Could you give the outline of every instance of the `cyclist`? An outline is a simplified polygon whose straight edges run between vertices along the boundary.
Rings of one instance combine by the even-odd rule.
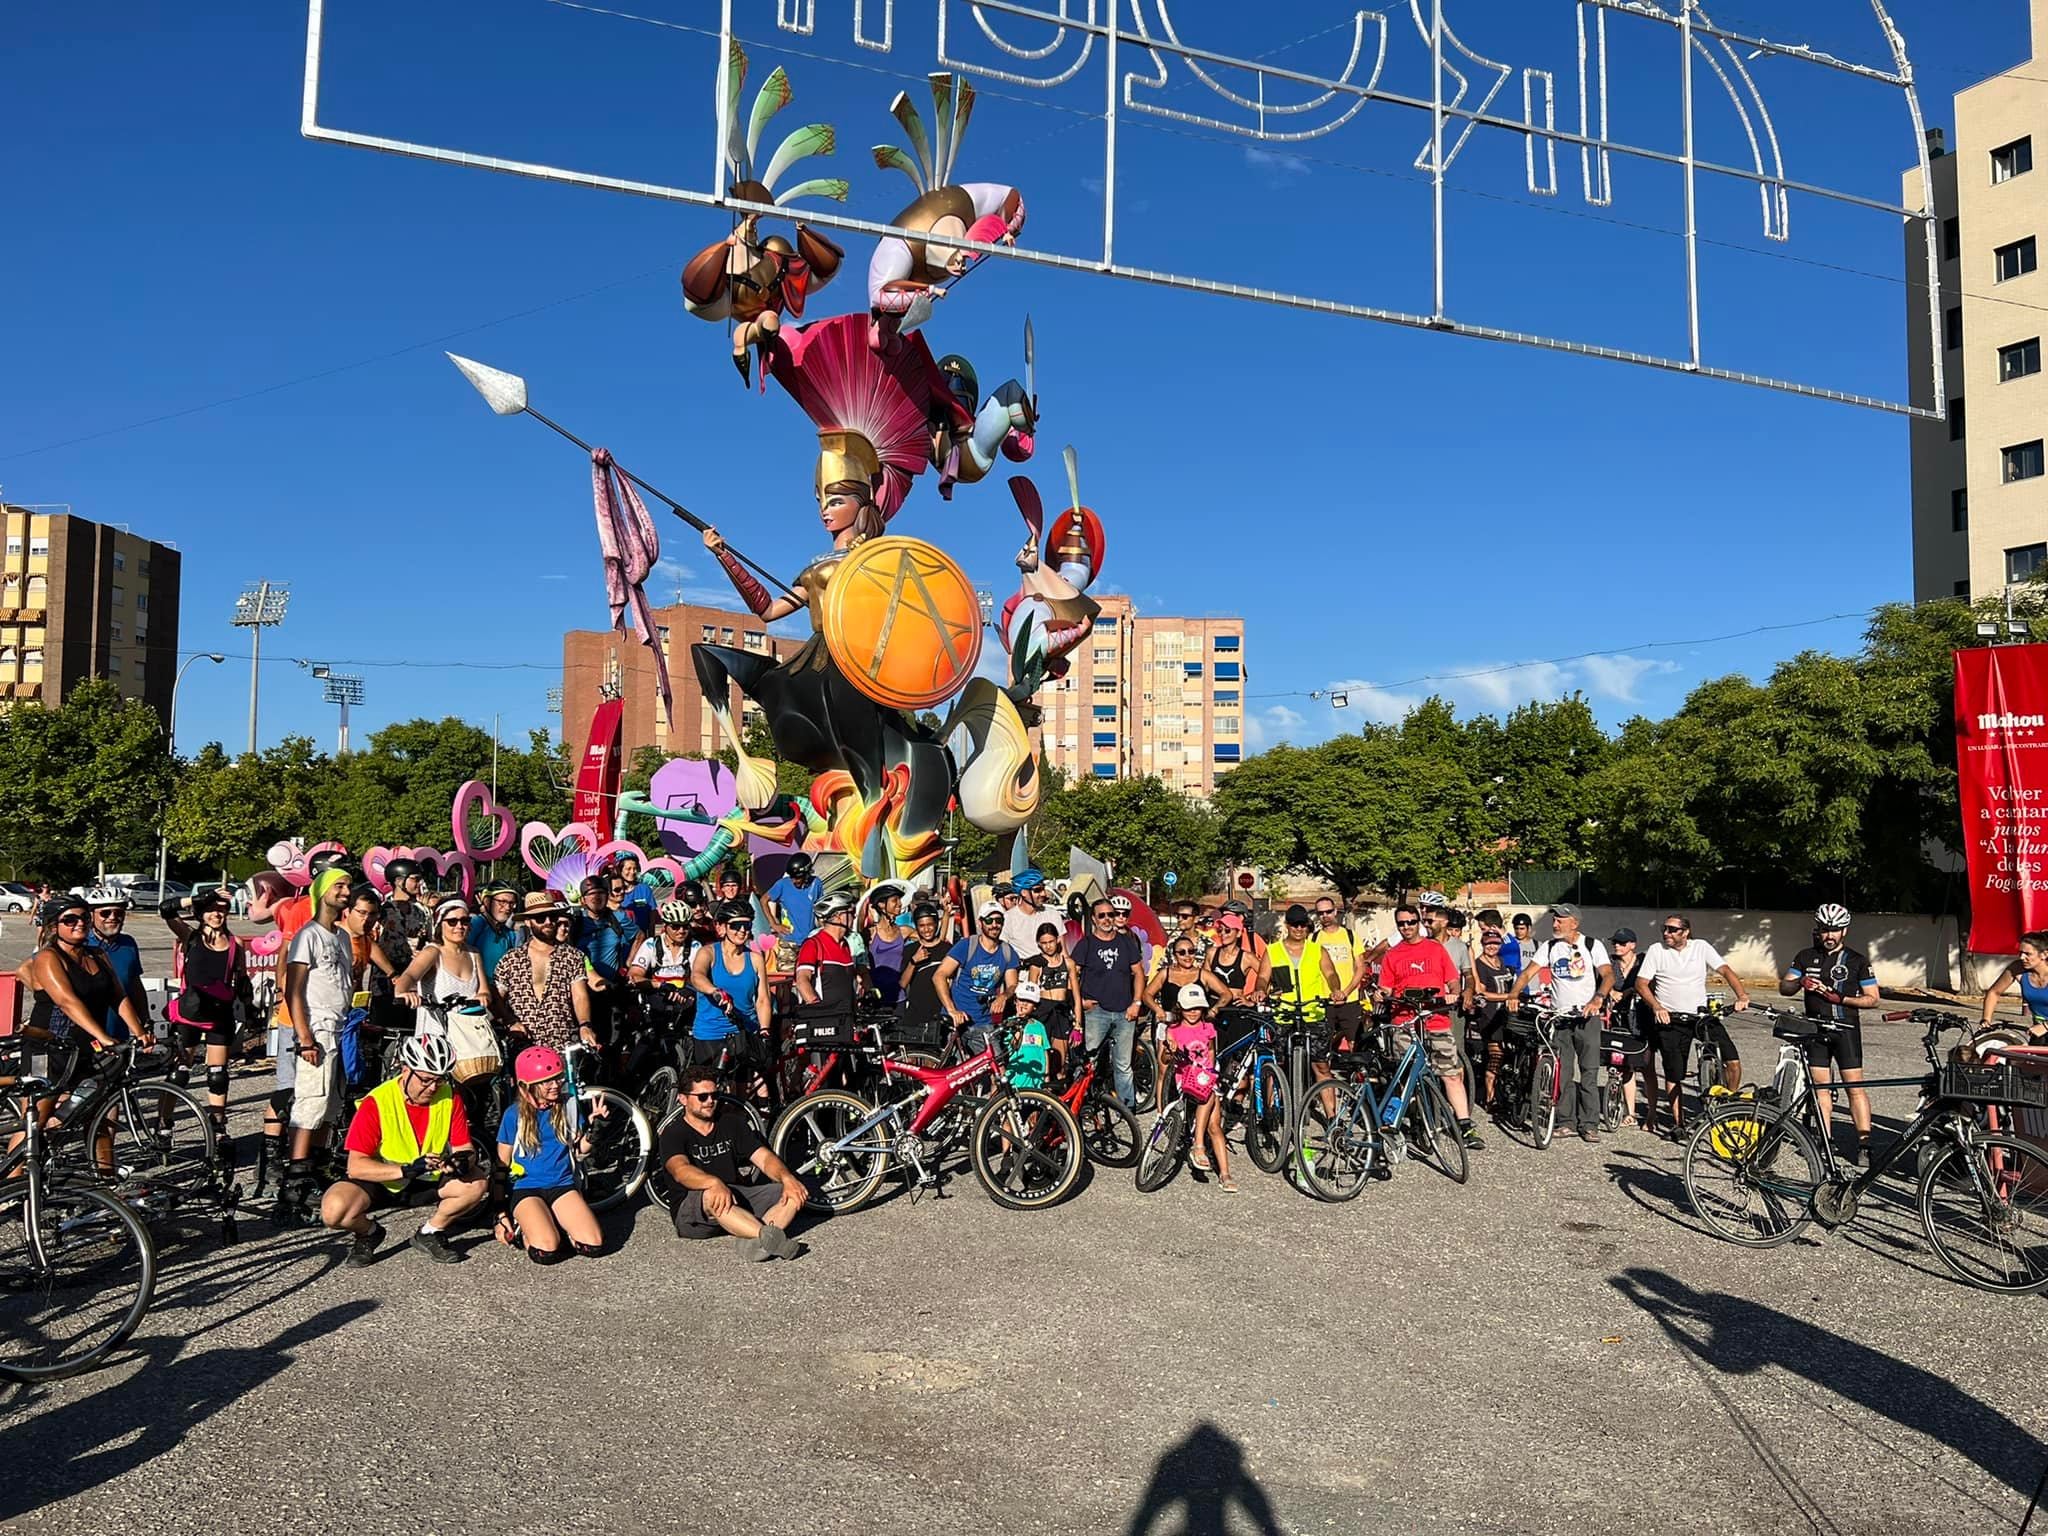
[[[64,895],[45,903],[41,913],[42,945],[17,972],[36,995],[25,1033],[47,1064],[39,1074],[52,1084],[51,1096],[36,1105],[39,1118],[47,1121],[59,1097],[84,1077],[93,1052],[115,1042],[104,1021],[110,1011],[117,1013],[128,1031],[153,1047],[147,1016],[122,994],[108,959],[91,951],[87,939],[92,917],[83,899]]]
[[[790,1225],[803,1211],[809,1192],[765,1143],[741,1110],[731,1105],[720,1106],[718,1085],[709,1071],[693,1069],[683,1074],[681,1101],[684,1113],[664,1126],[656,1156],[683,1194],[675,1206],[674,1224],[678,1237],[694,1239],[730,1234],[739,1240],[738,1252],[743,1261],[799,1257],[807,1246],[789,1236]]]
[[[989,900],[978,911],[978,932],[958,941],[932,971],[932,986],[946,1003],[947,1015],[960,1035],[963,1052],[972,1057],[988,1047],[987,1033],[994,1014],[1016,985],[1019,957],[1000,937],[1006,913],[998,901]]]
[[[722,1051],[731,1048],[745,1059],[759,1062],[759,1044],[773,1015],[766,970],[753,951],[753,911],[750,903],[736,900],[720,909],[722,935],[718,943],[701,947],[693,957],[691,980],[699,999],[692,1025],[693,1059],[701,1064],[714,1061]]]
[[[1046,890],[1044,875],[1035,868],[1026,868],[1015,880],[1016,902],[1006,910],[1002,938],[1019,956],[1029,955],[1037,949],[1037,928],[1048,919],[1045,907]]]
[[[379,943],[393,973],[402,973],[410,963],[417,945],[430,937],[430,924],[428,914],[421,901],[425,878],[420,865],[409,857],[389,860],[382,872],[389,887],[389,897],[382,905]]]
[[[294,1032],[290,1156],[279,1191],[279,1217],[288,1224],[298,1221],[314,1190],[312,1158],[315,1145],[324,1145],[330,1125],[339,1121],[346,1100],[338,1042],[341,1023],[357,991],[353,940],[367,924],[354,904],[354,887],[347,871],[329,867],[312,880],[313,917],[294,936],[285,964],[284,1004]]]
[[[1422,916],[1417,906],[1404,903],[1395,908],[1394,921],[1399,938],[1380,961],[1377,990],[1381,999],[1395,1001],[1394,1027],[1412,1032],[1417,1012],[1398,1001],[1402,993],[1419,990],[1437,993],[1450,1006],[1461,996],[1465,982],[1445,946],[1422,932]],[[1442,1030],[1432,1029],[1425,1020],[1420,1032],[1424,1047],[1442,1082],[1467,1149],[1483,1150],[1486,1144],[1473,1125],[1455,1038],[1446,1018]]]
[[[1069,1038],[1076,1030],[1073,1002],[1073,966],[1063,941],[1061,923],[1048,919],[1039,924],[1032,952],[1021,961],[1019,989],[1028,981],[1039,990],[1038,1014],[1044,1019],[1057,1070],[1064,1075]]]
[[[1006,1023],[1009,1046],[1009,1081],[1012,1087],[1022,1090],[1044,1090],[1048,1080],[1051,1052],[1051,1033],[1041,1012],[1042,992],[1036,982],[1027,977],[1020,977],[1014,990],[1011,1013]]]
[[[641,860],[634,854],[625,854],[619,860],[616,872],[616,882],[619,887],[615,908],[630,925],[629,938],[636,943],[651,933],[657,917],[657,912],[652,889],[643,879]]]
[[[1469,999],[1472,971],[1472,952],[1462,935],[1464,917],[1451,909],[1448,900],[1441,892],[1430,890],[1422,893],[1416,900],[1427,936],[1434,939],[1446,949],[1463,980],[1458,997],[1454,999],[1454,1005],[1463,1011]]]
[[[470,947],[469,938],[473,923],[467,903],[460,896],[444,899],[435,909],[428,941],[420,946],[409,965],[393,984],[400,1001],[416,1007],[422,1004],[444,1010],[467,1003],[491,1004],[489,981],[480,956]]]
[[[1618,927],[1607,942],[1615,980],[1609,1026],[1613,1032],[1640,1040],[1637,1071],[1625,1073],[1623,1083],[1626,1114],[1623,1124],[1650,1129],[1641,1116],[1652,1113],[1659,1094],[1656,1054],[1648,1045],[1649,1030],[1644,1027],[1648,1014],[1636,989],[1642,962],[1639,937],[1632,928]],[[1639,1072],[1644,1084],[1639,1106],[1636,1079]]]
[[[683,901],[671,899],[659,904],[655,933],[642,941],[631,957],[628,970],[629,979],[637,987],[689,988],[692,956],[696,948],[689,931],[692,920],[692,911]]]
[[[902,996],[904,954],[907,946],[906,926],[900,922],[905,898],[899,886],[887,885],[868,903],[865,942],[870,977],[878,999],[888,1007],[896,1007]]]
[[[1223,987],[1219,995],[1219,1006],[1228,1006],[1234,1003],[1249,1006],[1255,1005],[1259,963],[1247,939],[1243,916],[1226,908],[1217,918],[1217,933],[1208,955],[1209,971]]]
[[[854,900],[841,892],[819,898],[811,914],[816,925],[799,948],[794,979],[795,992],[803,1003],[849,1013],[862,986],[848,938],[853,918]]]
[[[614,989],[624,988],[624,967],[632,946],[638,942],[638,933],[611,903],[616,876],[602,869],[586,878],[568,894],[577,907],[572,916],[568,941],[587,961],[586,985],[589,997],[590,1023],[602,1039],[614,1004]]]
[[[547,1045],[559,1050],[575,1039],[594,1048],[599,1041],[591,1024],[591,999],[585,977],[585,956],[568,944],[569,908],[553,891],[527,892],[519,915],[527,940],[506,954],[491,977],[491,997],[517,1045]]]
[[[141,984],[142,966],[139,946],[133,937],[124,932],[130,901],[125,892],[116,887],[100,886],[87,891],[85,898],[91,910],[92,930],[88,938],[88,946],[107,958],[124,995],[145,1019],[149,1017],[147,996]],[[116,1008],[103,1019],[109,1031],[118,1039],[126,1035],[126,1026]]]
[[[900,1007],[906,1023],[936,1023],[945,1013],[943,1001],[932,985],[932,972],[945,957],[950,947],[943,934],[941,908],[928,901],[922,901],[914,907],[912,935],[906,942],[902,974],[902,1000]]]
[[[1313,911],[1317,926],[1313,936],[1318,947],[1329,958],[1335,975],[1327,1016],[1334,1036],[1342,1050],[1351,1050],[1364,1029],[1363,997],[1369,989],[1370,970],[1363,962],[1352,933],[1344,926],[1341,909],[1333,897],[1317,898]]]
[[[1518,973],[1502,958],[1507,939],[1497,924],[1489,929],[1483,927],[1480,950],[1474,961],[1474,1007],[1468,1023],[1468,1057],[1475,1051],[1483,1066],[1481,1105],[1490,1107],[1494,1102],[1498,1071],[1505,1054],[1505,1037]]]
[[[1162,953],[1161,963],[1149,979],[1143,998],[1155,1021],[1155,1042],[1163,1048],[1178,1016],[1180,1000],[1191,986],[1202,992],[1205,1011],[1211,999],[1224,996],[1224,984],[1204,965],[1192,930],[1177,929]],[[1163,1096],[1166,1068],[1166,1051],[1162,1049],[1155,1052],[1157,1067],[1155,1102]]]
[[[1867,1159],[1873,1116],[1867,1093],[1860,1085],[1864,1076],[1862,1042],[1857,1011],[1880,1007],[1879,985],[1867,956],[1845,945],[1852,914],[1839,903],[1824,903],[1815,912],[1814,944],[1800,951],[1780,981],[1780,995],[1803,994],[1806,1016],[1835,1024],[1837,1028],[1818,1031],[1801,1045],[1812,1076],[1821,1125],[1831,1126],[1832,1095],[1827,1086],[1838,1069],[1845,1084],[1857,1141],[1846,1161],[1853,1167]],[[1987,1015],[1995,1000],[1995,990],[1986,1000]]]
[[[1083,1031],[1083,1048],[1092,1057],[1105,1040],[1112,1040],[1112,1073],[1115,1092],[1126,1108],[1135,1109],[1135,1089],[1131,1066],[1136,1024],[1143,1005],[1145,974],[1142,951],[1138,938],[1119,925],[1112,899],[1098,897],[1089,907],[1089,932],[1073,949],[1075,973]]]
[[[522,934],[513,920],[519,905],[519,895],[511,884],[504,882],[488,884],[479,894],[481,910],[472,920],[468,937],[469,946],[479,957],[486,977],[495,975],[499,961],[521,941]]]
[[[1659,1037],[1655,1045],[1661,1056],[1674,1135],[1681,1129],[1681,1091],[1693,1036],[1690,1028],[1673,1028],[1672,1014],[1696,1014],[1706,1005],[1708,979],[1717,975],[1733,989],[1738,1010],[1751,1005],[1745,986],[1711,944],[1692,938],[1690,919],[1672,913],[1661,923],[1661,943],[1649,947],[1643,954],[1636,982],[1637,996],[1649,1006]],[[1709,1021],[1709,1035],[1721,1055],[1724,1085],[1732,1092],[1741,1085],[1741,1061],[1726,1027],[1718,1019]]]
[[[1154,943],[1149,934],[1141,930],[1133,932],[1132,925],[1133,903],[1129,896],[1119,892],[1109,897],[1116,919],[1116,926],[1119,933],[1133,936],[1140,946],[1141,963],[1148,975],[1154,966]]]
[[[191,1052],[198,1051],[203,1059],[209,1111],[218,1137],[226,1136],[230,1057],[234,1043],[237,1004],[252,1001],[248,969],[237,939],[227,930],[231,901],[225,890],[217,889],[190,900],[190,922],[169,902],[162,914],[179,949],[177,971],[182,987],[168,1010],[182,1055],[172,1078],[181,1085],[188,1081]],[[107,913],[125,913],[125,897],[120,906],[94,908],[95,923],[105,929]]]
[[[1589,1144],[1597,1144],[1600,1113],[1600,1017],[1608,1010],[1615,982],[1611,958],[1601,941],[1581,937],[1579,909],[1571,903],[1557,902],[1548,907],[1553,937],[1523,954],[1524,966],[1511,995],[1516,998],[1547,974],[1553,1008],[1559,1015],[1557,1043],[1560,1071],[1560,1103],[1571,1104],[1568,1126]]]
[[[1308,909],[1297,902],[1286,909],[1282,936],[1267,946],[1259,988],[1275,1007],[1284,1010],[1310,1032],[1310,1065],[1317,1080],[1327,1076],[1331,1040],[1328,1028],[1328,1004],[1339,992],[1339,977],[1331,958],[1310,935]]]
[[[2031,1045],[2041,1045],[2048,1036],[2048,931],[2033,931],[2020,937],[2018,958],[2004,969],[1984,998],[1980,1028],[1993,1025],[1999,1000],[2016,984],[2019,990]]]
[[[1502,954],[1503,961],[1516,970],[1518,976],[1525,967],[1527,955],[1533,947],[1533,921],[1527,913],[1516,913],[1511,920],[1509,934],[1503,941]]]
[[[575,1155],[588,1150],[588,1133],[574,1139],[566,1097],[566,1065],[558,1052],[546,1047],[528,1047],[515,1061],[516,1102],[506,1108],[497,1131],[499,1164],[510,1170],[509,1210],[497,1221],[496,1236],[504,1244],[520,1243],[533,1263],[547,1265],[566,1259],[570,1251],[595,1258],[603,1248],[603,1232],[575,1180]]]
[[[445,1035],[419,1034],[408,1037],[402,1049],[398,1074],[371,1091],[359,1104],[344,1141],[349,1153],[346,1177],[328,1188],[320,1203],[320,1219],[328,1229],[348,1232],[354,1239],[347,1261],[358,1268],[369,1263],[387,1233],[370,1213],[385,1208],[435,1207],[409,1244],[436,1263],[458,1263],[464,1257],[447,1246],[445,1234],[484,1201],[489,1181],[475,1171],[471,1136],[464,1105],[449,1081],[455,1055]]]
[[[815,906],[824,888],[815,875],[811,855],[800,852],[789,857],[783,874],[766,893],[767,912],[772,922],[795,945],[801,945],[816,927]]]

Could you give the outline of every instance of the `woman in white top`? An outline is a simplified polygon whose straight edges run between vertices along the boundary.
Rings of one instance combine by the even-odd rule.
[[[424,1004],[442,1011],[466,1003],[491,1004],[489,983],[478,955],[467,943],[471,914],[467,903],[457,896],[442,901],[434,911],[430,933],[394,986],[400,1001],[416,1007]]]

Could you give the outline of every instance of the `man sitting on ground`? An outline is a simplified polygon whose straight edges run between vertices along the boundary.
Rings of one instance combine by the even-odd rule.
[[[457,1263],[463,1257],[449,1248],[444,1235],[483,1202],[488,1180],[473,1168],[471,1135],[461,1098],[452,1092],[448,1075],[454,1067],[454,1052],[445,1034],[412,1035],[402,1047],[400,1073],[371,1091],[359,1105],[347,1133],[347,1177],[325,1191],[319,1214],[328,1229],[349,1232],[355,1239],[347,1262],[358,1267],[370,1262],[386,1232],[370,1215],[374,1209],[432,1204],[435,1208],[410,1243],[437,1263]]]
[[[770,1149],[738,1108],[718,1104],[716,1079],[708,1070],[685,1071],[680,1099],[685,1114],[664,1129],[656,1154],[669,1177],[682,1188],[674,1218],[677,1235],[686,1238],[707,1238],[729,1233],[739,1240],[738,1251],[744,1262],[798,1257],[807,1246],[787,1235],[790,1224],[803,1209],[809,1192]]]

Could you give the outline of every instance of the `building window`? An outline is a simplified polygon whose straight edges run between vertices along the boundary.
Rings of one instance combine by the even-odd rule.
[[[151,561],[147,558],[143,558],[138,563],[138,575],[147,580],[151,571]]]
[[[2023,137],[1991,151],[1991,179],[1994,184],[2003,183],[2032,170],[2031,137]]]
[[[113,566],[116,571],[125,571],[126,567],[125,554],[117,549],[113,554]]]
[[[1218,763],[1234,763],[1240,760],[1240,746],[1236,743],[1217,742],[1213,745],[1212,760]]]
[[[1218,662],[1215,666],[1215,676],[1220,681],[1237,681],[1240,676],[1240,665],[1235,662]]]
[[[1998,353],[2000,383],[2037,374],[2041,370],[2040,339],[2036,337],[2000,348]]]
[[[134,606],[138,612],[146,611],[148,607],[148,593],[139,591],[136,595]]]
[[[1113,779],[1116,774],[1116,766],[1112,763],[1095,763],[1092,772],[1093,777],[1100,779]]]
[[[0,664],[14,664],[18,658],[18,651],[16,647],[11,645],[0,646]]]
[[[111,589],[111,601],[115,606],[123,603],[125,599],[124,589],[118,585],[113,585]]]
[[[20,535],[7,537],[6,546],[6,555],[18,557],[23,552],[23,540]]]
[[[115,642],[120,642],[123,638],[123,627],[118,623],[114,623],[110,625],[111,633],[111,639]]]
[[[2007,447],[2002,451],[2002,475],[2006,483],[2040,477],[2044,470],[2044,441],[2038,440]]]
[[[1117,735],[1114,731],[1093,733],[1093,745],[1099,748],[1114,748],[1117,743]]]
[[[1188,662],[1183,664],[1183,676],[1190,678],[1198,678],[1202,675],[1203,669],[1201,662]]]
[[[717,638],[716,627],[708,624],[701,627],[701,637],[702,643],[715,643]]]
[[[1220,714],[1215,717],[1214,728],[1217,734],[1236,735],[1240,730],[1240,717],[1235,714]]]
[[[1113,678],[1098,678],[1093,681],[1092,690],[1095,695],[1114,695],[1117,691],[1117,681]]]
[[[1952,261],[1958,259],[1960,254],[1960,235],[1959,218],[1951,217],[1941,220],[1943,259]]]
[[[2028,580],[2048,564],[2048,543],[2036,543],[2029,545],[2006,549],[2005,554],[2005,580],[2008,585],[2017,584]]]
[[[118,656],[109,657],[108,670],[108,675],[118,677],[121,673],[121,662]]]
[[[37,538],[32,537],[29,546],[29,553],[31,557],[46,557],[49,552],[49,545],[47,537]]]
[[[1943,319],[1943,333],[1945,350],[1959,350],[1962,346],[1963,327],[1962,322],[1962,310],[1960,306],[1945,309]]]
[[[1113,648],[1105,647],[1094,647],[1092,654],[1093,662],[1098,665],[1110,664],[1114,662],[1115,652]]]
[[[1966,602],[1970,600],[1971,587],[1968,579],[1958,579],[1953,584],[1953,596]]]
[[[1114,720],[1117,713],[1116,705],[1093,705],[1093,717],[1098,720]]]
[[[1948,400],[1947,413],[1948,433],[1950,441],[1961,441],[1965,435],[1964,398],[1959,396]]]
[[[1236,651],[1240,649],[1241,643],[1241,637],[1237,635],[1216,635],[1213,642],[1213,648],[1218,651]]]
[[[722,628],[721,637],[723,642],[729,645],[733,643],[736,637],[734,627],[727,626]]]
[[[1968,501],[1966,489],[1958,489],[1951,492],[1952,531],[1959,533],[1966,532],[1968,527]]]
[[[1093,627],[1097,631],[1115,629],[1117,621],[1114,617],[1100,615],[1095,618]]]
[[[1231,689],[1219,689],[1214,691],[1213,702],[1217,705],[1237,705],[1240,701],[1239,690]]]
[[[2031,236],[1994,250],[1996,280],[2000,282],[2008,281],[2031,273],[2037,268],[2037,252],[2035,238]]]
[[[23,663],[25,666],[42,667],[44,659],[44,651],[39,647],[31,647],[23,653]]]

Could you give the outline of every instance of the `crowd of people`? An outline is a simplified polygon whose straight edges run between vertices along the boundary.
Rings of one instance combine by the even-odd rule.
[[[1487,1145],[1479,1129],[1518,1009],[1536,1002],[1558,1021],[1562,1124],[1590,1143],[1601,1138],[1602,1032],[1632,1039],[1623,1126],[1679,1136],[1689,1052],[1701,1032],[1717,1046],[1727,1089],[1741,1086],[1742,1060],[1722,1023],[1701,1016],[1713,983],[1748,1007],[1744,981],[1682,913],[1667,917],[1651,943],[1625,927],[1595,938],[1566,901],[1543,915],[1462,912],[1433,890],[1391,908],[1391,932],[1331,896],[1262,913],[1242,901],[1182,900],[1162,914],[1163,944],[1135,925],[1129,897],[1087,889],[1062,902],[1036,869],[997,884],[976,907],[885,886],[866,899],[827,889],[803,854],[757,900],[730,865],[706,881],[651,887],[630,857],[565,891],[487,884],[471,898],[428,890],[426,872],[403,858],[385,867],[386,892],[328,853],[302,893],[251,912],[281,933],[270,1044],[278,1077],[263,1126],[285,1168],[278,1211],[349,1235],[354,1263],[369,1262],[385,1239],[380,1211],[428,1208],[411,1246],[435,1262],[459,1260],[446,1234],[490,1206],[497,1238],[542,1264],[602,1252],[606,1236],[577,1184],[587,1139],[565,1110],[572,1051],[603,1053],[624,1020],[658,1012],[687,1033],[691,1053],[655,1159],[676,1188],[675,1230],[686,1237],[731,1235],[749,1260],[793,1256],[806,1191],[745,1116],[719,1103],[720,1062],[766,1063],[788,1018],[882,1007],[975,1055],[1000,1028],[1060,1069],[1070,1052],[1106,1052],[1114,1094],[1135,1108],[1134,1046],[1149,1034],[1159,1070],[1214,1071],[1219,1018],[1258,1008],[1309,1032],[1315,1069],[1360,1046],[1376,1015],[1422,1038],[1470,1149]],[[125,894],[110,886],[44,903],[41,944],[18,972],[35,997],[26,1033],[53,1088],[41,1114],[78,1089],[99,1051],[130,1035],[156,1043]],[[160,909],[176,951],[165,1028],[178,1082],[200,1081],[218,1137],[226,1143],[229,1068],[265,966],[229,928],[229,896],[216,890]],[[1851,915],[1831,903],[1816,911],[1813,940],[1783,968],[1778,990],[1830,1025],[1805,1045],[1816,1084],[1846,1087],[1860,1157],[1871,1130],[1858,1019],[1879,997],[1869,958],[1846,944]],[[2038,1038],[2048,1034],[2048,935],[2034,934],[1984,1008],[2017,986]],[[392,1042],[393,1075],[354,1098],[342,1066],[352,1029]],[[1204,1107],[1194,1125],[1195,1163],[1234,1193],[1221,1112]],[[459,1078],[504,1067],[512,1097],[495,1124],[481,1125]]]

